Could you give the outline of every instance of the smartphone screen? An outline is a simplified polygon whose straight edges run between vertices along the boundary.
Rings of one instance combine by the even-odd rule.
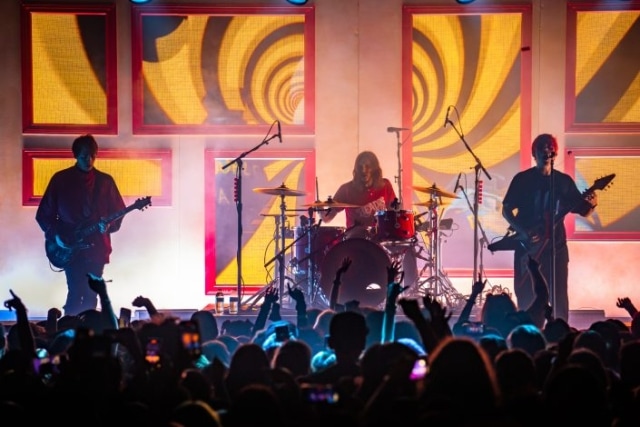
[[[303,393],[306,401],[310,403],[316,403],[333,404],[339,402],[339,394],[334,390],[332,386],[328,385],[315,385],[311,384],[303,388]]]
[[[190,321],[180,321],[180,327],[181,339],[183,347],[192,357],[196,358],[200,356],[201,352],[201,344],[200,335],[197,323]]]
[[[160,361],[160,353],[161,349],[160,344],[160,339],[153,337],[147,339],[145,350],[145,361],[149,364],[153,366],[159,365]]]
[[[120,310],[120,315],[118,321],[120,329],[121,328],[126,328],[130,326],[131,319],[131,315],[132,313],[130,309],[123,307]]]
[[[287,341],[290,337],[289,330],[288,326],[284,325],[285,326],[277,326],[275,329],[275,340],[279,342],[282,342]]]
[[[410,374],[410,379],[415,381],[423,379],[426,375],[428,370],[426,361],[422,358],[418,358],[415,362]]]

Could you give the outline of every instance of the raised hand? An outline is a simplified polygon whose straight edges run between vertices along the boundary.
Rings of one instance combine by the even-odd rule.
[[[272,304],[278,301],[279,297],[278,289],[274,286],[270,286],[265,290],[264,301],[264,302],[268,304]]]
[[[288,281],[287,283],[288,291],[288,295],[298,304],[305,303],[304,295],[303,291],[299,288],[298,287],[294,288],[292,288],[290,283]]]
[[[434,330],[439,336],[441,338],[447,335],[452,335],[448,323],[453,313],[447,313],[447,309],[440,304],[441,303],[432,296],[428,294],[423,297],[424,308],[429,311],[431,318],[431,323]]]
[[[629,297],[623,297],[617,299],[616,305],[618,308],[622,308],[626,310],[631,316],[633,316],[637,313],[637,309],[636,308],[632,302]]]
[[[475,282],[474,283],[472,287],[472,295],[480,295],[484,290],[487,281],[485,278],[484,282],[481,278]]]
[[[404,272],[401,272],[401,265],[400,261],[393,261],[392,264],[386,267],[387,271],[387,284],[394,283],[401,283],[404,277]],[[398,275],[400,277],[398,280]]]
[[[352,259],[349,257],[344,257],[342,261],[341,265],[336,272],[336,278],[339,279],[349,268],[352,263]]]
[[[11,293],[12,298],[4,302],[4,306],[11,311],[11,310],[15,309],[16,311],[25,310],[26,310],[26,308],[19,297],[10,289],[9,288],[10,295]]]
[[[99,295],[106,295],[107,291],[105,281],[103,278],[96,276],[92,273],[88,273],[88,283],[90,288]]]
[[[138,296],[132,301],[132,305],[136,307],[146,307],[151,301],[147,298],[142,296]]]
[[[425,320],[421,310],[419,306],[418,300],[414,299],[402,298],[398,300],[398,303],[402,309],[405,316],[415,323],[418,321],[423,321]]]

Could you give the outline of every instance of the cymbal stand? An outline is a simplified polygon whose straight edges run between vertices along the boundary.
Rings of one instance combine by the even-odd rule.
[[[284,259],[286,252],[297,240],[288,246],[286,246],[285,238],[286,238],[286,213],[285,194],[280,195],[281,201],[280,208],[281,212],[279,217],[276,217],[276,235],[275,239],[276,243],[275,256],[270,260],[265,263],[264,267],[268,267],[272,263],[277,260],[278,262],[278,267],[276,280],[271,282],[259,292],[255,294],[246,302],[249,308],[253,307],[259,298],[263,295],[267,288],[271,286],[271,283],[278,282],[279,302],[282,308],[285,285],[285,263]]]
[[[437,208],[440,202],[439,197],[431,195],[432,202],[427,215],[428,226],[427,230],[429,242],[428,262],[424,267],[429,269],[429,277],[425,279],[419,279],[417,289],[418,294],[422,296],[429,294],[444,305],[450,308],[456,307],[464,302],[463,296],[457,291],[449,279],[447,274],[442,270],[441,249],[441,243],[439,226],[440,220]]]
[[[320,249],[314,249],[314,243],[316,240],[322,220],[321,218],[316,225],[313,215],[314,209],[310,209],[308,222],[302,224],[303,232],[298,240],[308,235],[305,245],[305,256],[301,259],[296,260],[296,264],[299,266],[306,262],[306,271],[303,275],[307,282],[307,288],[308,302],[310,306],[315,306],[317,298],[321,298],[321,305],[328,307],[328,301],[319,284],[319,267],[316,263],[317,253]]]

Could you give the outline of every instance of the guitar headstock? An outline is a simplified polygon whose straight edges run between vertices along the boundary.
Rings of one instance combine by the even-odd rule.
[[[151,205],[151,196],[148,196],[143,198],[139,198],[133,203],[133,207],[136,209],[143,210],[147,208],[147,207]]]
[[[604,190],[610,186],[612,182],[615,177],[615,174],[610,174],[603,177],[599,178],[594,181],[594,183],[590,189],[591,191],[596,190]]]

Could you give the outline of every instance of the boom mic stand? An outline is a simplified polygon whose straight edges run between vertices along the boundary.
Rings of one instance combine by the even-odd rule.
[[[557,316],[556,297],[556,289],[555,285],[556,273],[556,238],[555,240],[556,223],[557,203],[555,199],[555,190],[554,167],[555,156],[552,156],[550,160],[551,169],[550,174],[550,199],[549,208],[551,212],[549,217],[551,222],[551,249],[550,253],[551,259],[551,270],[549,276],[549,282],[548,284],[550,301],[554,318]]]
[[[446,115],[445,124],[450,124],[476,162],[474,169],[475,171],[473,215],[474,215],[474,261],[473,278],[472,283],[480,279],[478,272],[479,238],[478,240],[479,222],[478,214],[479,202],[479,174],[481,169],[490,181],[492,178],[486,169],[482,164],[480,160],[473,151],[465,139],[463,133],[457,129],[453,122]],[[453,108],[458,116],[457,108],[454,106]]]
[[[237,272],[237,295],[239,307],[243,306],[242,305],[242,257],[241,253],[242,249],[242,236],[243,232],[242,219],[242,211],[243,207],[242,202],[242,177],[243,163],[242,159],[251,153],[257,150],[264,145],[268,145],[269,141],[279,136],[279,134],[275,134],[269,137],[266,137],[256,146],[250,150],[244,152],[239,156],[221,167],[224,170],[233,164],[237,164],[236,177],[234,181],[235,191],[235,195],[234,199],[236,204],[237,216],[237,250],[236,254]]]
[[[478,218],[477,208],[479,203],[475,204],[479,197],[475,197],[474,203],[473,207],[466,192],[464,188],[460,184],[459,187],[455,188],[454,193],[459,188],[461,189],[470,211],[473,213],[475,218]],[[485,232],[479,220],[477,220],[477,226],[483,237],[479,240],[488,244],[489,241]],[[479,269],[480,274],[484,269],[483,262],[483,258],[482,251],[479,251],[479,258],[480,260]],[[476,304],[478,306],[482,305],[482,301],[478,300]],[[474,271],[475,280],[479,280],[479,278]],[[482,296],[480,294],[480,299]]]

